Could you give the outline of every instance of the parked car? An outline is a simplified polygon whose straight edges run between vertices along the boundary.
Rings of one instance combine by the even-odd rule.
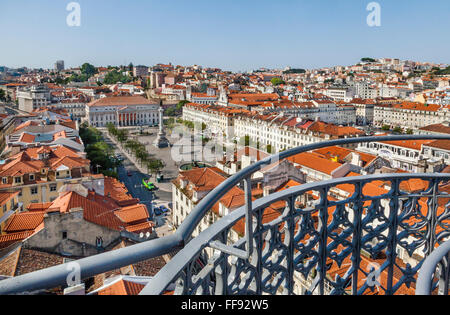
[[[170,208],[169,210],[168,208],[164,206],[160,206],[160,210],[164,213],[166,213],[170,212]]]
[[[159,209],[161,208],[155,207],[154,210],[155,215],[158,216],[162,215],[164,213]]]
[[[119,154],[116,156],[116,159],[121,162],[123,162],[125,160],[123,156]]]

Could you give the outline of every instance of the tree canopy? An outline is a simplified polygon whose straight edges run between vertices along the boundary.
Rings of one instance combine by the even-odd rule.
[[[110,72],[105,76],[104,84],[115,84],[119,82],[123,83],[127,83],[131,81],[130,77],[124,75],[120,72],[116,70],[114,70]]]
[[[364,58],[362,58],[361,61],[363,62],[367,62],[371,63],[376,62],[376,60],[372,58],[366,57]]]
[[[84,63],[81,67],[80,69],[82,74],[83,74],[89,77],[88,78],[96,74],[97,73],[97,69],[92,65],[88,63]]]
[[[6,101],[6,94],[4,90],[2,89],[0,89],[0,101]]]
[[[271,81],[271,83],[275,86],[283,84],[285,84],[285,83],[281,78],[275,77],[277,78],[273,78]]]
[[[307,71],[304,69],[290,69],[283,72],[285,74],[299,74],[304,73]]]

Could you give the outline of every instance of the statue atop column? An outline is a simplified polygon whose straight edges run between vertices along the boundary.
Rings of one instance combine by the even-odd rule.
[[[153,144],[155,147],[160,148],[165,148],[169,147],[170,144],[167,138],[166,139],[166,134],[164,130],[164,126],[163,117],[164,110],[162,106],[162,101],[160,101],[159,116],[159,132],[157,137]]]

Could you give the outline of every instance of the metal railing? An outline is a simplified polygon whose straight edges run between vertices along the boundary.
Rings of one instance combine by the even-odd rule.
[[[166,254],[182,249],[150,282],[140,294],[162,294],[171,284],[176,283],[176,293],[187,294],[361,294],[374,290],[374,285],[385,294],[398,294],[410,288],[415,282],[415,277],[424,259],[402,265],[398,260],[398,250],[402,249],[412,256],[422,253],[424,258],[429,256],[435,247],[443,242],[449,235],[447,206],[442,214],[438,214],[439,201],[449,196],[438,188],[450,179],[450,174],[390,174],[335,179],[330,181],[306,184],[264,197],[253,202],[251,196],[251,176],[266,167],[297,154],[330,146],[356,144],[366,142],[443,139],[450,140],[450,136],[388,136],[342,139],[299,147],[259,161],[226,180],[202,200],[183,222],[174,235],[75,261],[82,280],[95,275]],[[67,285],[68,276],[73,272],[73,262],[2,281],[0,281],[0,294],[18,294]],[[223,218],[193,239],[192,234],[203,219],[226,193],[242,181],[246,191],[246,205]],[[365,184],[387,180],[391,187],[387,194],[371,196],[364,193]],[[400,190],[402,182],[411,179],[421,179],[428,182],[428,188],[421,192],[407,193]],[[285,204],[279,216],[268,222],[264,222],[266,208],[277,201]],[[340,185],[350,185],[354,190],[354,194],[344,200],[337,200],[330,197]],[[245,218],[245,237],[233,241],[231,235],[233,226]],[[378,269],[361,254],[362,252],[380,263]],[[301,283],[311,283],[309,287],[303,288]],[[380,255],[384,255],[383,259],[376,260]]]
[[[434,293],[436,294],[445,295],[449,293],[450,271],[450,241],[447,242],[435,250],[425,261],[419,273],[417,284],[416,295],[430,295]]]

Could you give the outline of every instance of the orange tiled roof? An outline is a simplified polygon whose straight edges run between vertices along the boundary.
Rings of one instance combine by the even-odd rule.
[[[434,141],[432,140],[405,140],[401,141],[384,141],[381,143],[407,148],[416,150],[420,151],[422,149],[422,145],[426,145],[431,143]]]
[[[0,249],[2,249],[21,241],[23,241],[35,233],[32,231],[23,231],[23,232],[4,234],[5,235],[0,235]]]
[[[87,106],[91,107],[102,106],[108,106],[131,105],[154,105],[158,104],[154,101],[145,98],[141,96],[117,96],[115,97],[108,97],[99,99],[92,102],[87,105]]]
[[[305,152],[288,158],[288,160],[294,163],[308,168],[313,169],[326,174],[331,175],[333,171],[342,166],[341,163],[334,162],[322,157],[318,154]]]
[[[121,279],[121,280],[118,281],[104,288],[97,292],[98,295],[111,295],[120,296],[133,295],[137,295],[142,291],[145,286],[145,285]]]
[[[2,206],[19,194],[18,190],[17,192],[0,192],[0,206]]]
[[[33,211],[35,212],[23,212],[14,214],[7,222],[4,230],[8,233],[22,232],[26,231],[30,231],[34,232],[43,224],[45,212]]]
[[[122,208],[121,210],[115,211],[116,216],[121,220],[126,223],[131,223],[138,222],[143,220],[147,220],[149,218],[149,214],[146,206],[142,204],[138,204],[131,206]]]

